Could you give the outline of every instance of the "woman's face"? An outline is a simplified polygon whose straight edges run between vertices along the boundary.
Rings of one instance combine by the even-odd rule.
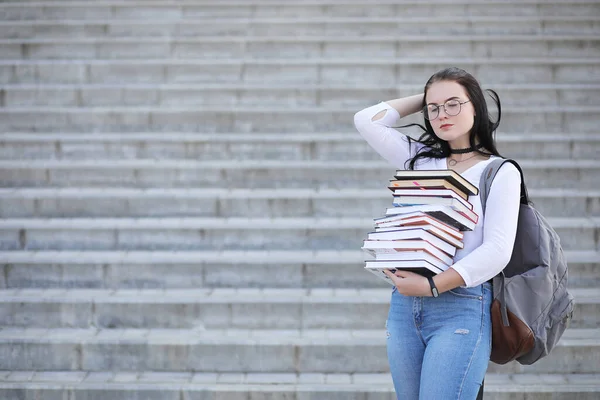
[[[432,84],[429,88],[426,95],[426,102],[431,125],[437,137],[448,142],[452,142],[459,138],[461,142],[468,144],[469,135],[474,123],[474,108],[463,86],[453,81],[439,81]],[[446,106],[446,111],[444,108],[444,103]]]

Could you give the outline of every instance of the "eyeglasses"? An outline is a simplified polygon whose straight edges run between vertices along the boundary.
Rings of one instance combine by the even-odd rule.
[[[470,102],[470,99],[464,102],[460,102],[459,100],[454,99],[446,101],[443,105],[446,114],[450,116],[456,116],[461,112],[461,108],[463,104]],[[426,119],[430,121],[435,120],[439,115],[439,110],[441,105],[430,104],[425,106],[422,111]]]

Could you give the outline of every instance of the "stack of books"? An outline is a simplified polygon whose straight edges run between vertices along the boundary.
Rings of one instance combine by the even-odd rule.
[[[388,187],[393,193],[393,207],[387,208],[385,216],[374,219],[375,229],[369,233],[361,248],[375,258],[366,262],[365,269],[393,284],[383,271],[387,269],[393,272],[399,269],[412,271],[425,276],[431,276],[446,270],[452,263],[457,250],[463,248],[463,232],[473,230],[479,218],[468,199],[469,195],[478,195],[478,188],[454,171],[449,170],[397,170]]]

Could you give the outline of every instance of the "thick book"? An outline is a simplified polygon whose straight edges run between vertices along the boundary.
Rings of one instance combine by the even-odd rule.
[[[450,169],[444,169],[442,170],[397,170],[394,176],[397,180],[417,180],[440,179],[444,179],[462,191],[472,195],[478,195],[479,191],[478,187],[474,185],[455,171]]]
[[[414,212],[416,213],[400,214],[384,217],[374,219],[376,229],[377,228],[382,228],[402,226],[409,226],[429,224],[441,229],[445,232],[461,240],[463,239],[464,234],[456,228],[442,222],[427,214],[420,212]]]
[[[405,188],[403,189],[394,190],[394,196],[398,197],[403,196],[435,197],[450,198],[456,198],[464,204],[471,209],[473,208],[472,204],[468,200],[464,198],[458,193],[451,189],[409,189]]]
[[[474,229],[477,223],[475,222],[448,206],[436,205],[416,205],[418,206],[400,207],[391,207],[386,210],[386,216],[410,214],[417,212],[421,212],[431,216],[461,231],[470,231]]]
[[[417,250],[413,251],[405,251],[397,253],[392,254],[388,253],[380,254],[373,260],[365,260],[368,261],[387,261],[391,262],[396,261],[415,261],[424,260],[426,261],[440,270],[443,271],[449,268],[449,266],[441,260],[435,257],[423,250]]]
[[[414,251],[424,251],[444,262],[448,266],[453,263],[453,259],[445,253],[429,243],[422,240],[381,241],[364,240],[362,250],[377,258],[385,257],[386,259],[398,253]]]
[[[451,256],[454,256],[456,252],[456,247],[439,238],[423,229],[413,227],[413,228],[405,230],[400,230],[384,232],[372,232],[367,234],[367,240],[380,240],[387,241],[410,240],[423,240],[431,244]]]
[[[431,190],[452,190],[465,200],[468,200],[469,193],[458,188],[458,187],[443,179],[414,179],[412,180],[390,180],[389,183],[388,188],[396,194],[401,190],[413,190],[417,188],[424,191]]]
[[[423,210],[435,207],[436,206],[450,207],[457,212],[463,215],[476,224],[478,220],[478,214],[466,207],[455,199],[442,198],[438,198],[439,201],[431,201],[423,203],[418,202],[414,204],[398,204],[396,200],[393,201],[393,206],[398,207],[416,209],[422,205]],[[393,215],[397,213],[391,212],[385,215]]]
[[[366,261],[365,269],[391,284],[394,285],[394,283],[384,272],[384,270],[390,270],[390,272],[394,273],[399,269],[416,273],[423,276],[433,276],[443,271],[425,260],[395,261],[383,261],[373,260],[371,261]]]
[[[424,204],[435,204],[454,205],[458,203],[463,207],[469,210],[473,211],[473,205],[456,194],[453,196],[442,196],[428,195],[428,192],[436,192],[439,190],[418,190],[416,194],[412,195],[401,194],[397,195],[395,194],[393,198],[393,204],[398,206]],[[455,193],[449,190],[448,190],[449,193]]]
[[[449,234],[441,229],[430,224],[425,224],[421,225],[416,225],[396,227],[384,227],[386,228],[376,227],[374,233],[377,234],[381,234],[384,236],[377,236],[378,239],[373,240],[396,240],[393,238],[397,237],[396,233],[415,229],[415,228],[424,230],[443,240],[453,246],[459,249],[464,248],[464,244],[461,239]]]

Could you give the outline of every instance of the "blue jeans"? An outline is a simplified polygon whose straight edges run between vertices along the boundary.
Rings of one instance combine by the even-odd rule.
[[[443,293],[438,297],[412,297],[401,295],[393,288],[388,319],[386,323],[388,359],[395,389],[398,400],[427,400],[432,399],[451,400],[456,399],[475,400],[487,370],[491,349],[491,323],[490,310],[492,298],[491,284],[487,282],[472,288],[459,287]]]

